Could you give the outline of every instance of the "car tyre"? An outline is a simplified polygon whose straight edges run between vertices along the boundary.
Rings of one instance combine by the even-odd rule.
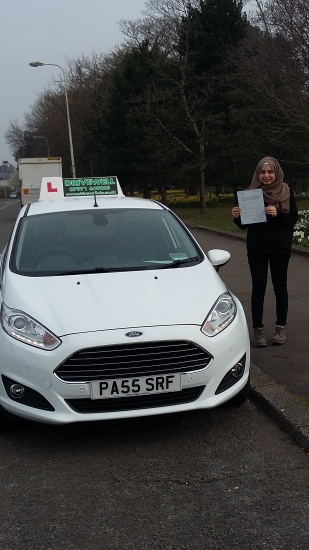
[[[0,404],[0,430],[8,430],[17,427],[19,423],[19,419],[14,415],[5,410]]]
[[[251,393],[250,376],[246,384],[242,390],[230,400],[226,403],[230,406],[235,407],[240,406],[245,403],[245,402],[250,396]]]

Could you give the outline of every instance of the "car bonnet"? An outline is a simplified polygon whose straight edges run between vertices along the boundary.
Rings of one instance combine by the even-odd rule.
[[[227,289],[207,259],[199,264],[188,267],[139,271],[89,274],[43,277],[24,277],[11,272],[6,272],[2,286],[2,299],[8,307],[15,308],[28,314],[57,335],[61,336],[74,333],[134,327],[186,324],[201,325],[218,297]]]

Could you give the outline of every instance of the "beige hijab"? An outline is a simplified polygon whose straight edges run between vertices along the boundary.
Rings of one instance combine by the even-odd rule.
[[[264,200],[268,203],[275,206],[279,210],[285,213],[289,213],[290,209],[290,190],[287,184],[283,182],[284,174],[277,160],[272,157],[263,157],[258,164],[254,173],[249,189],[254,189],[261,188],[263,192]],[[264,185],[259,179],[259,175],[262,168],[265,164],[269,165],[275,174],[275,178],[274,182],[268,185]]]

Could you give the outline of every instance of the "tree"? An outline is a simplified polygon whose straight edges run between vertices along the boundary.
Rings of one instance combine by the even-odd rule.
[[[215,179],[217,186],[230,183],[241,171],[235,155],[241,157],[242,147],[247,147],[247,137],[252,131],[252,113],[237,89],[231,87],[231,77],[236,72],[233,63],[227,64],[227,53],[237,48],[246,33],[247,22],[239,0],[148,0],[145,20],[121,23],[127,38],[126,44],[107,55],[93,54],[92,58],[82,57],[68,63],[67,80],[73,140],[78,176],[117,174],[123,185],[132,192],[143,185],[145,196],[155,186],[161,190],[162,201],[166,202],[165,186],[180,181],[194,195],[199,188],[201,211],[205,212],[205,187]],[[51,155],[63,157],[63,175],[70,176],[70,155],[64,87],[61,74],[60,80],[53,80],[53,86],[43,92],[26,115],[24,124],[12,123],[6,137],[16,154],[29,152],[31,136],[40,135],[48,139]],[[39,140],[32,140],[32,144],[38,152]],[[29,143],[25,142],[24,131],[28,132]]]
[[[254,26],[250,27],[245,40],[232,62],[238,65],[237,77],[233,82],[236,89],[241,90],[249,109],[254,116],[256,132],[255,145],[258,150],[276,156],[286,167],[291,179],[293,178],[293,164],[300,173],[309,162],[308,148],[309,112],[309,82],[308,78],[309,60],[307,2],[303,0],[272,0],[265,2],[256,0],[258,11]]]
[[[18,193],[20,192],[20,190],[19,174],[18,170],[15,170],[11,177],[8,179],[7,184],[10,189],[14,189],[15,192]]]
[[[148,115],[141,107],[141,99],[150,83],[156,80],[156,57],[161,54],[155,46],[150,48],[147,39],[139,45],[123,49],[121,57],[109,73],[109,80],[105,95],[98,98],[97,103],[99,107],[98,116],[93,122],[91,129],[94,139],[93,150],[100,152],[101,160],[107,166],[109,172],[117,174],[123,185],[132,195],[134,188],[143,188],[144,196],[149,197],[151,188],[160,177],[156,155],[153,145],[149,139],[149,127],[151,120]],[[162,187],[162,201],[166,202],[166,195]]]
[[[246,19],[242,14],[242,2],[237,0],[201,0],[190,3],[184,0],[170,0],[166,2],[162,0],[153,0],[148,2],[149,18],[145,23],[123,27],[136,42],[139,36],[143,37],[149,28],[149,20],[157,18],[154,24],[157,33],[157,43],[161,44],[162,55],[157,70],[157,77],[155,83],[150,84],[142,99],[144,110],[164,135],[164,143],[175,160],[181,164],[184,170],[198,176],[201,212],[206,212],[205,195],[205,171],[211,162],[212,156],[218,147],[217,141],[222,133],[221,120],[226,109],[222,102],[222,98],[226,93],[227,82],[223,68],[223,62],[226,49],[237,43],[244,35],[246,27]],[[171,30],[171,42],[163,36],[166,29]],[[155,42],[154,32],[151,39]]]
[[[17,120],[11,122],[9,127],[5,135],[6,142],[10,147],[13,155],[16,161],[17,161],[19,157],[23,147],[25,146],[25,128],[19,124]]]

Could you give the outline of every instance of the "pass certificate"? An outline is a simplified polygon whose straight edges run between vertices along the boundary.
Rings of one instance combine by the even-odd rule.
[[[256,189],[250,190],[238,191],[237,194],[240,211],[241,223],[244,225],[256,223],[266,222],[266,215],[264,211],[265,206],[264,202],[262,189]]]

